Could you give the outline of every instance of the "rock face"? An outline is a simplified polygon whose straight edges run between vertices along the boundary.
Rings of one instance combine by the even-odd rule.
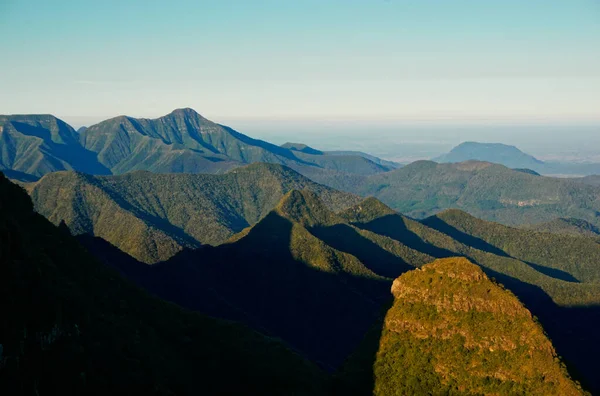
[[[437,260],[418,269],[404,274],[394,281],[392,290],[395,300],[385,319],[375,365],[375,395],[404,394],[495,394],[579,395],[583,393],[579,385],[572,381],[561,364],[550,341],[539,324],[514,295],[489,279],[480,268],[464,258],[450,258]]]

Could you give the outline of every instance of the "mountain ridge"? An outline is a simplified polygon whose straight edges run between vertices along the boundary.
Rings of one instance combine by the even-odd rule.
[[[166,260],[185,248],[198,247],[202,244],[221,244],[236,233],[255,223],[273,209],[284,194],[293,189],[310,189],[321,195],[328,206],[337,210],[358,202],[358,197],[320,185],[282,165],[255,163],[220,175],[198,174],[154,174],[143,170],[117,176],[95,176],[65,172],[49,174],[38,181],[25,185],[34,202],[36,210],[57,225],[63,220],[75,235],[86,233],[103,238],[139,260],[152,264]]]

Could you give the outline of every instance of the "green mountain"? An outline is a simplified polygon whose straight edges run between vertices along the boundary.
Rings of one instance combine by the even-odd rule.
[[[335,369],[360,342],[364,334],[373,323],[382,305],[389,297],[389,280],[378,275],[353,255],[328,245],[308,231],[312,225],[333,223],[339,220],[322,202],[317,195],[307,190],[301,191],[294,190],[284,196],[276,208],[258,223],[228,243],[215,247],[209,246],[182,252],[168,261],[152,266],[141,266],[127,259],[115,260],[114,255],[104,256],[109,250],[104,247],[97,249],[97,241],[88,240],[86,244],[91,251],[100,252],[101,260],[111,265],[154,294],[185,307],[213,316],[240,321],[254,328],[280,338],[314,362],[329,370]]]
[[[539,176],[509,169],[503,166],[485,162],[471,161],[454,164],[439,164],[429,161],[417,161],[399,169],[384,173],[365,177],[350,174],[346,177],[330,177],[325,174],[315,174],[308,176],[316,181],[334,188],[364,196],[374,196],[394,209],[415,218],[425,218],[445,209],[458,208],[480,218],[510,225],[537,224],[551,221],[559,217],[583,219],[595,226],[600,226],[600,189],[574,180]]]
[[[524,169],[531,172],[548,175],[591,175],[600,173],[600,164],[596,163],[579,163],[542,161],[530,155],[523,152],[514,146],[497,143],[464,142],[455,147],[449,152],[441,156],[434,158],[433,161],[443,163],[455,163],[473,160],[490,162],[500,164],[510,168]]]
[[[588,222],[580,219],[570,218],[559,218],[549,222],[535,225],[524,226],[523,228],[529,229],[542,232],[556,233],[569,235],[582,236],[587,236],[600,241],[600,229]]]
[[[59,172],[46,175],[36,183],[27,185],[36,210],[57,225],[63,220],[72,232],[77,235],[85,233],[100,237],[139,260],[151,264],[168,259],[184,248],[198,247],[202,244],[216,245],[224,242],[234,234],[257,222],[271,211],[285,194],[292,189],[307,189],[319,194],[330,208],[337,210],[348,207],[358,202],[358,198],[317,184],[286,167],[272,164],[254,164],[219,175],[197,174],[156,174],[140,171],[117,176],[94,176],[71,172]]]
[[[381,333],[374,367],[374,395],[408,395],[441,394],[470,395],[481,394],[510,395],[583,395],[581,387],[570,379],[564,367],[560,365],[552,344],[531,314],[513,294],[492,281],[475,265],[463,258],[439,259],[417,271],[410,271],[394,281],[392,288],[394,303],[387,313]]]
[[[210,318],[186,311],[150,296],[98,262],[85,251],[63,227],[56,227],[35,212],[25,192],[0,174],[0,276],[4,283],[0,291],[0,386],[4,395],[82,394],[93,395],[118,394],[190,395],[203,394],[325,394],[327,379],[319,370],[275,340],[261,335],[241,325]]]
[[[92,240],[88,245],[102,261],[115,266],[124,274],[156,295],[188,308],[218,317],[237,320],[281,338],[312,360],[329,369],[337,367],[355,348],[371,326],[376,325],[380,313],[389,300],[388,290],[393,279],[410,270],[440,258],[462,256],[480,265],[487,275],[501,282],[524,302],[527,307],[538,317],[575,376],[591,389],[600,389],[600,384],[594,374],[600,367],[596,358],[600,352],[596,329],[600,322],[600,245],[589,238],[534,232],[480,220],[458,210],[445,212],[421,222],[402,216],[372,197],[336,214],[309,191],[293,191],[285,196],[275,209],[255,225],[245,230],[223,245],[184,251],[167,261],[150,267],[124,260],[117,262]],[[252,294],[251,290],[260,290],[260,294]]]
[[[51,115],[0,115],[0,170],[9,170],[9,176],[26,182],[50,172],[62,170],[76,170],[89,173],[106,174],[110,171],[99,163],[95,154],[83,148],[79,143],[77,133],[67,124]]]
[[[0,169],[12,171],[12,176],[21,181],[27,181],[54,171],[73,170],[96,175],[121,174],[137,170],[146,170],[158,173],[222,173],[245,164],[263,162],[287,165],[302,173],[318,169],[365,175],[383,172],[395,168],[396,164],[360,152],[323,152],[315,150],[298,150],[274,145],[264,141],[253,139],[230,128],[207,120],[192,109],[178,109],[167,115],[156,119],[140,119],[124,116],[116,117],[76,131],[64,122],[50,115],[20,115],[0,116]]]
[[[497,143],[464,142],[455,147],[448,153],[433,159],[433,161],[443,163],[457,163],[472,160],[485,161],[500,164],[510,168],[523,168],[535,170],[545,163],[532,156],[523,152],[514,146]]]
[[[228,127],[209,121],[191,109],[178,109],[167,115],[156,119],[136,119],[131,117],[121,116],[91,126],[82,132],[80,140],[82,145],[97,154],[99,160],[116,174],[137,170],[146,170],[157,172],[219,173],[239,165],[258,162],[266,162],[287,165],[299,170],[305,167],[314,167],[363,174],[372,174],[390,169],[357,155],[330,155],[315,151],[298,151],[274,145],[264,141],[253,139]]]

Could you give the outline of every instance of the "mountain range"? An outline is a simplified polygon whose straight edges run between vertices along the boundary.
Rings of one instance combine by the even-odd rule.
[[[256,223],[275,207],[284,194],[293,189],[307,189],[319,194],[331,209],[340,210],[358,202],[360,198],[318,184],[284,166],[272,164],[259,163],[238,168],[219,175],[199,174],[157,174],[144,171],[139,171],[117,176],[95,176],[74,172],[59,172],[48,174],[36,182],[26,185],[37,211],[57,225],[63,220],[74,235],[89,234],[100,237],[141,261],[150,264],[166,260],[184,248],[198,247],[203,244],[220,245],[233,235]]]
[[[539,175],[550,166],[513,148],[468,143],[446,156],[447,163],[420,161],[404,166],[359,152],[324,152],[297,142],[274,146],[205,119],[191,109],[180,109],[154,120],[120,116],[77,131],[52,116],[0,116],[0,169],[21,188],[0,175],[0,271],[8,286],[0,292],[5,320],[0,329],[0,387],[34,393],[99,393],[212,394],[229,393],[291,394],[585,394],[569,373],[591,391],[600,393],[598,328],[600,321],[600,189],[594,176],[570,180]],[[508,166],[477,160],[453,161],[482,154]]]
[[[338,175],[333,177],[324,173],[316,173],[309,175],[313,180],[337,189],[363,196],[374,196],[394,209],[415,218],[424,218],[446,209],[455,208],[463,210],[477,217],[510,225],[538,224],[552,221],[560,217],[584,220],[596,227],[600,226],[600,189],[596,186],[574,179],[547,177],[507,168],[501,165],[478,161],[439,164],[431,161],[417,161],[401,168],[384,173],[369,176],[351,175]]]
[[[491,282],[478,267],[462,259],[439,260],[416,271],[404,260],[426,263],[433,254],[443,254],[432,245],[428,253],[419,252],[392,238],[366,230],[374,220],[391,217],[411,222],[372,198],[336,215],[313,192],[292,190],[259,223],[231,239],[228,244],[182,252],[168,262],[154,266],[143,265],[114,248],[93,249],[107,243],[99,238],[82,236],[83,249],[63,225],[56,227],[35,212],[24,191],[0,175],[0,271],[8,286],[1,290],[3,319],[0,329],[0,386],[10,392],[54,393],[58,389],[74,394],[136,393],[171,394],[216,394],[245,392],[264,394],[360,394],[364,385],[348,390],[348,379],[372,378],[374,394],[388,394],[392,388],[419,395],[420,390],[491,393],[521,391],[533,394],[585,394],[560,364],[554,348],[526,308],[507,291]],[[273,334],[311,360],[332,371],[353,351],[363,359],[350,358],[335,377],[324,373],[278,341],[234,323],[188,312],[148,295],[96,261],[89,253],[94,251],[102,262],[110,257],[110,265],[159,296],[216,316],[235,318],[267,334]],[[365,359],[361,348],[371,341],[369,328],[381,332],[376,357]],[[443,329],[455,329],[457,335],[448,342]],[[424,246],[409,238],[406,242],[423,251]],[[478,364],[478,370],[464,370],[465,364]],[[450,306],[444,297],[450,293],[455,296]],[[388,254],[396,260],[379,261]],[[391,305],[390,287],[396,299]],[[428,339],[421,334],[429,326]],[[405,273],[392,283],[396,273]]]
[[[389,301],[387,291],[396,277],[439,258],[461,256],[478,264],[488,275],[503,283],[538,317],[562,356],[588,387],[595,389],[599,386],[592,372],[598,369],[595,324],[600,324],[600,285],[600,245],[589,238],[536,232],[513,228],[477,219],[461,211],[451,210],[418,222],[397,213],[374,198],[369,198],[350,208],[336,213],[327,208],[315,193],[306,190],[287,193],[277,206],[254,226],[245,230],[222,245],[183,251],[167,261],[149,267],[112,250],[99,238],[82,237],[82,243],[102,261],[117,268],[121,273],[159,297],[212,316],[239,321],[280,338],[326,370],[334,370],[356,349]]]
[[[96,175],[121,174],[137,170],[146,170],[158,173],[220,173],[249,163],[264,162],[288,165],[302,173],[304,169],[318,168],[364,175],[388,171],[400,165],[358,152],[323,152],[315,150],[296,150],[285,145],[280,147],[264,141],[253,139],[230,128],[208,120],[190,108],[185,108],[156,119],[141,119],[125,116],[116,117],[82,129],[78,132],[62,121],[50,115],[22,115],[0,116],[0,139],[1,145],[0,169],[12,171],[15,178],[26,181],[53,171],[73,170]]]
[[[600,174],[600,164],[596,163],[577,163],[542,161],[530,155],[525,153],[514,146],[498,143],[464,142],[453,148],[450,152],[432,159],[433,161],[441,163],[456,163],[474,160],[490,162],[500,164],[510,168],[527,169],[546,175],[593,175]]]
[[[50,173],[38,181],[23,184],[31,195],[36,210],[57,225],[63,220],[75,235],[86,233],[101,237],[142,262],[152,264],[166,260],[185,248],[197,247],[203,244],[219,245],[244,228],[254,225],[272,209],[287,191],[308,189],[320,195],[331,209],[337,211],[359,202],[358,196],[374,196],[394,209],[415,218],[425,218],[446,209],[457,208],[483,219],[542,231],[578,233],[590,236],[600,227],[600,188],[574,180],[538,176],[483,162],[448,164],[420,161],[389,172],[368,176],[333,173],[310,174],[312,178],[330,186],[320,185],[282,165],[258,163],[234,169],[220,175],[200,174],[158,174],[142,171],[114,176],[93,176],[71,171]],[[330,187],[348,191],[342,193]]]

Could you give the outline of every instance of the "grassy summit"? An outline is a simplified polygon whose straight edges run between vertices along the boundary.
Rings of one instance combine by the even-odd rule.
[[[583,395],[580,387],[570,379],[565,369],[561,366],[551,343],[531,314],[513,294],[489,280],[480,268],[463,258],[449,258],[439,260],[403,275],[394,281],[392,288],[394,303],[386,315],[374,368],[376,395],[446,394],[467,395],[474,394]]]

